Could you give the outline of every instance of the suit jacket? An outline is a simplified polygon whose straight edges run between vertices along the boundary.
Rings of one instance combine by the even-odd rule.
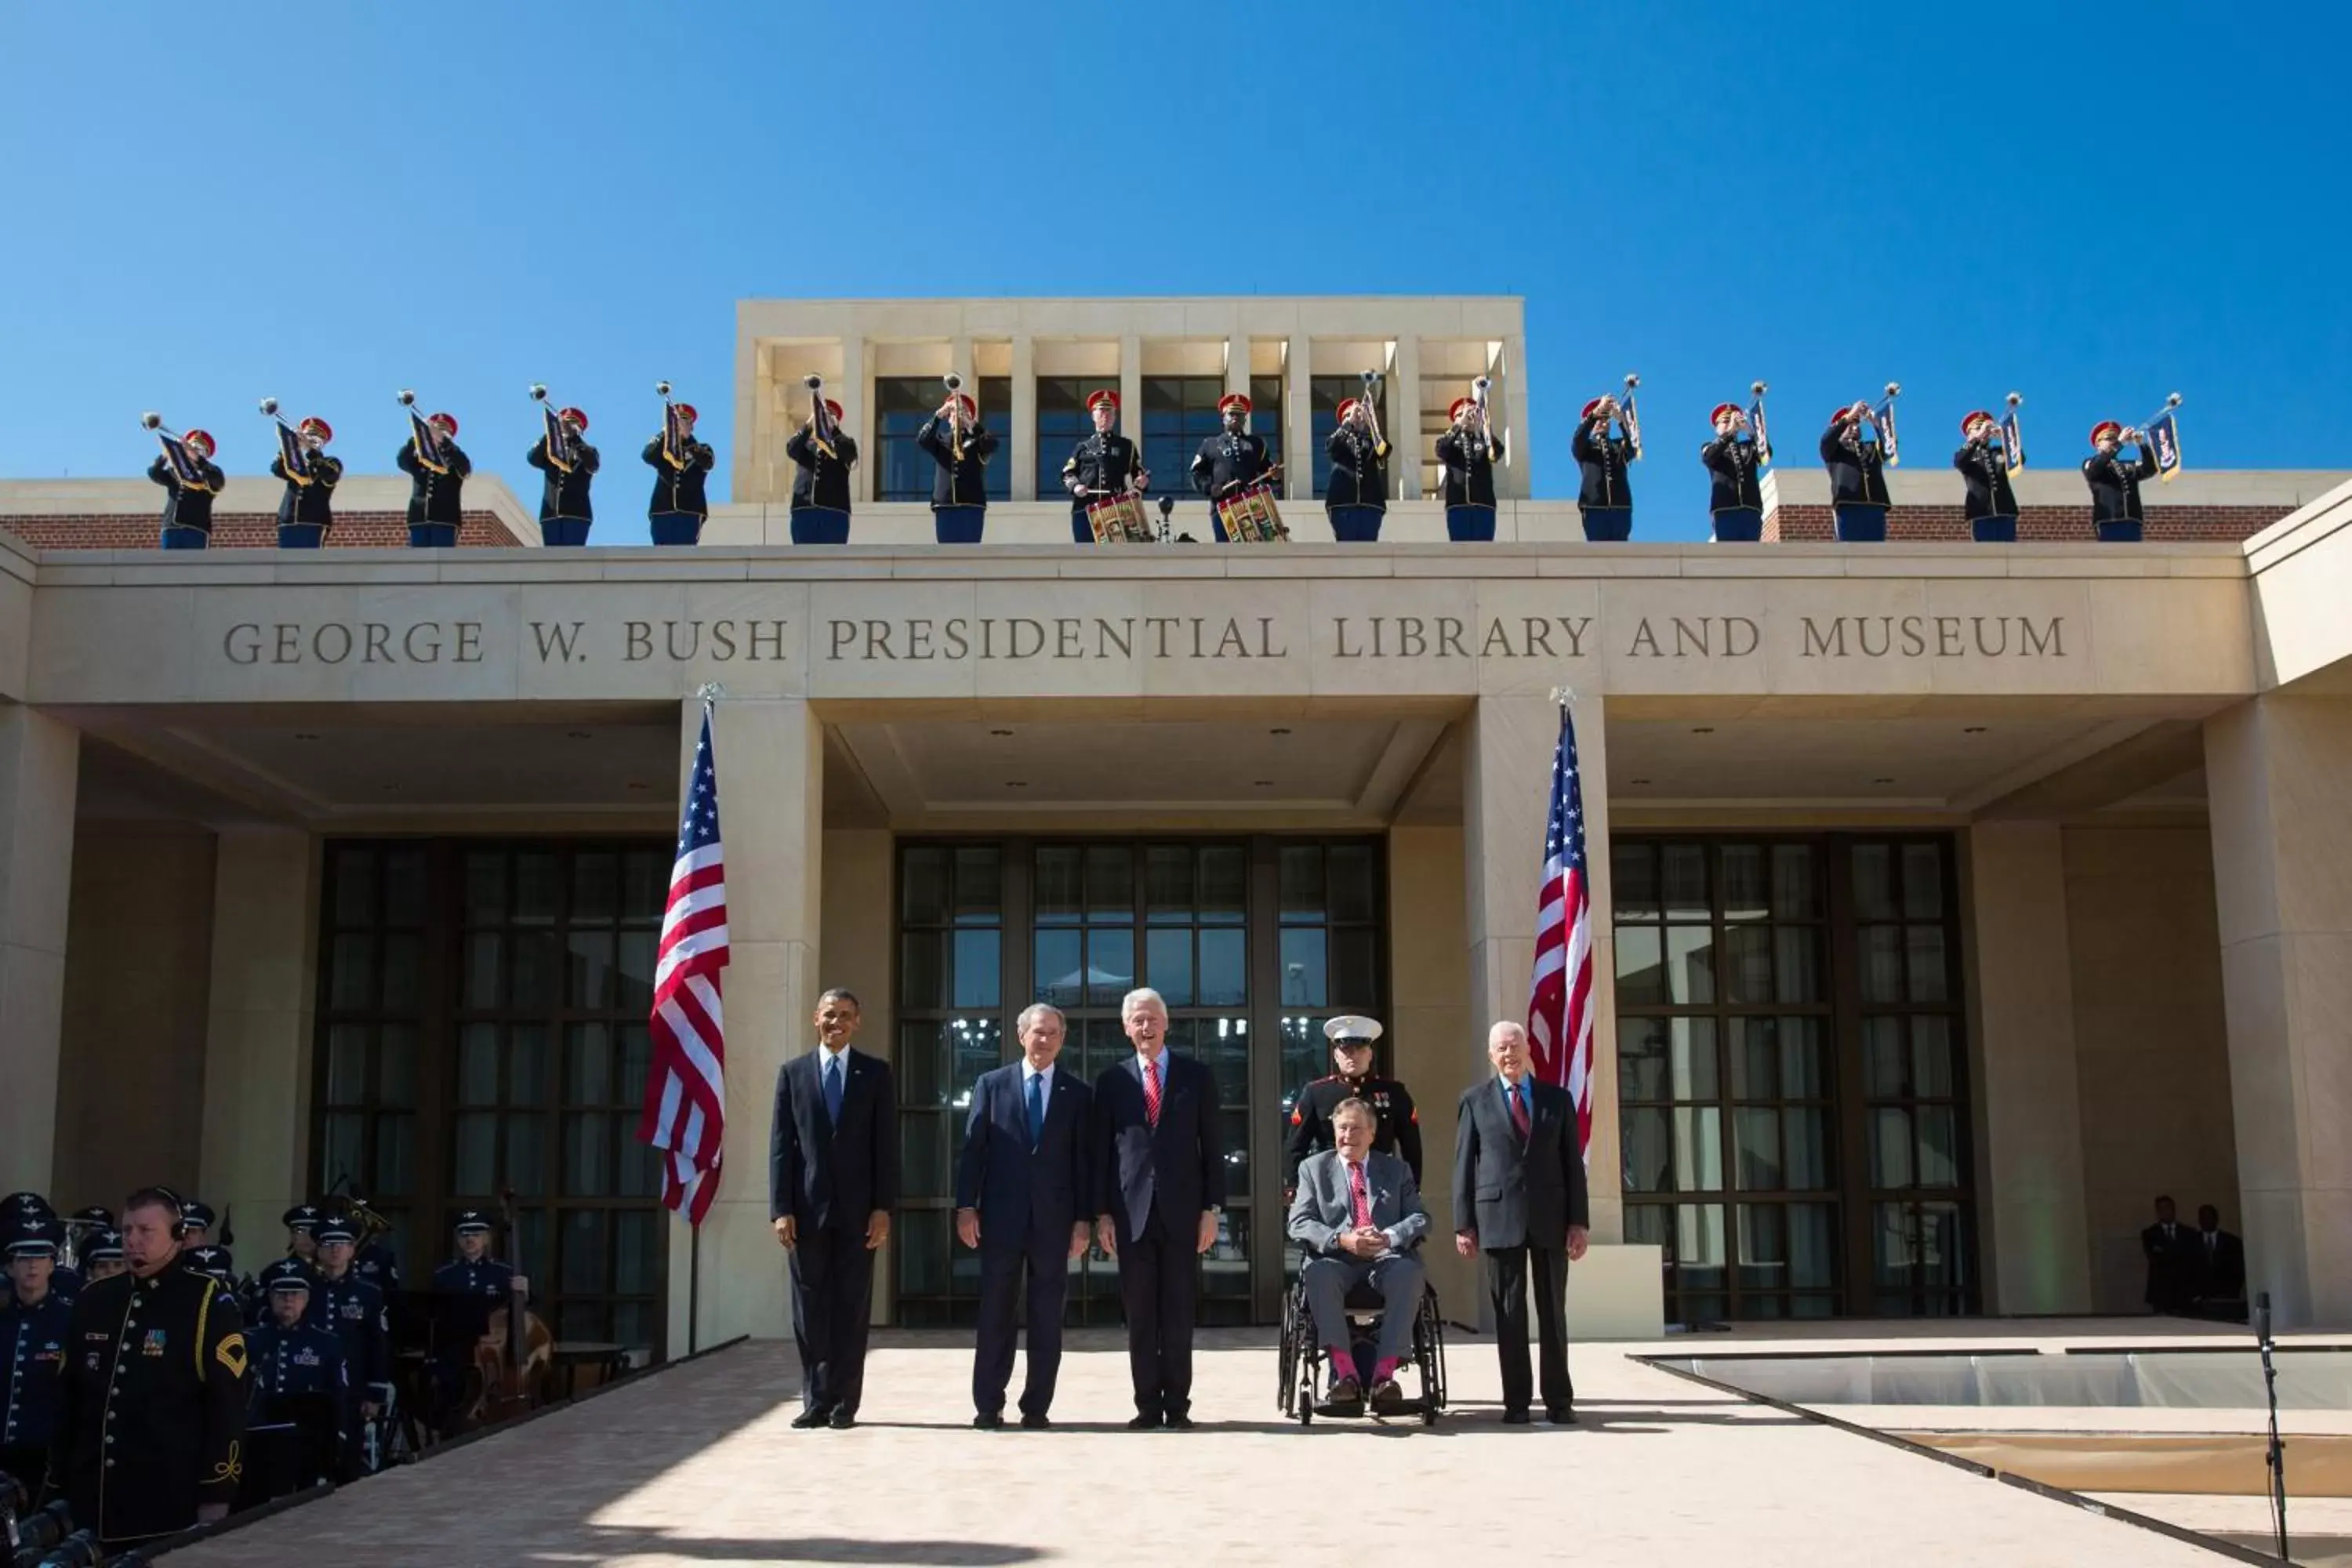
[[[786,1062],[779,1071],[772,1127],[771,1173],[772,1219],[792,1215],[803,1228],[830,1226],[863,1232],[872,1212],[895,1210],[898,1200],[899,1168],[892,1071],[887,1062],[852,1047],[845,1050],[844,1099],[837,1126],[826,1117],[820,1074],[821,1052],[815,1047]]]
[[[1288,1236],[1312,1255],[1343,1255],[1334,1244],[1336,1237],[1355,1227],[1351,1191],[1345,1161],[1336,1149],[1316,1152],[1301,1163],[1287,1223]],[[1387,1233],[1392,1248],[1402,1251],[1416,1251],[1429,1228],[1429,1217],[1411,1170],[1401,1158],[1374,1150],[1366,1153],[1365,1173],[1372,1225]]]
[[[2211,1300],[2238,1300],[2246,1296],[2246,1273],[2242,1238],[2225,1230],[2216,1230],[2211,1256],[2207,1255],[2204,1233],[2193,1232],[2188,1244],[2195,1268],[2194,1295],[2199,1299]]]
[[[1043,1130],[1034,1151],[1028,1137],[1024,1065],[1017,1061],[982,1074],[974,1086],[963,1151],[957,1166],[956,1205],[979,1211],[982,1251],[1021,1251],[1033,1237],[1047,1238],[1065,1247],[1073,1224],[1092,1217],[1089,1136],[1092,1097],[1088,1088],[1057,1062],[1046,1098]]]
[[[1590,1225],[1588,1185],[1580,1147],[1573,1102],[1565,1089],[1529,1078],[1532,1127],[1523,1145],[1495,1077],[1464,1092],[1459,1102],[1454,1172],[1454,1227],[1457,1233],[1475,1232],[1483,1249],[1529,1246],[1564,1249],[1569,1227]]]
[[[1224,1173],[1219,1095],[1213,1073],[1200,1061],[1163,1049],[1162,1115],[1156,1130],[1148,1121],[1141,1072],[1133,1052],[1100,1075],[1094,1088],[1095,1208],[1115,1217],[1117,1236],[1123,1243],[1143,1229],[1156,1197],[1165,1225],[1181,1236],[1197,1224],[1200,1212],[1224,1205]]]
[[[2169,1241],[2160,1222],[2144,1227],[2139,1237],[2147,1266],[2145,1302],[2152,1308],[2164,1309],[2183,1304],[2191,1293],[2197,1268],[2198,1232],[2189,1224],[2175,1222]]]

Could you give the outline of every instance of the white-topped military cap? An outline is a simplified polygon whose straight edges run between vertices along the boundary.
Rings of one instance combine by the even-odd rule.
[[[1330,1018],[1323,1027],[1327,1039],[1334,1043],[1349,1042],[1370,1043],[1378,1040],[1383,1033],[1383,1027],[1377,1020],[1363,1016],[1345,1015]]]

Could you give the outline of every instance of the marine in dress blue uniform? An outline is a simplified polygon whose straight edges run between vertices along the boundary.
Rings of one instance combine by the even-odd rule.
[[[1246,428],[1253,407],[1252,400],[1241,393],[1229,393],[1217,405],[1223,429],[1202,442],[1191,464],[1190,475],[1195,489],[1209,500],[1214,538],[1226,540],[1224,525],[1215,511],[1217,502],[1252,485],[1268,480],[1279,470],[1270,460],[1265,440]]]
[[[462,497],[464,479],[471,473],[470,460],[455,441],[459,425],[454,416],[438,411],[426,419],[436,437],[428,457],[420,458],[415,439],[404,443],[395,457],[395,466],[412,478],[412,491],[406,512],[411,548],[454,547],[463,520]]]
[[[1495,532],[1496,501],[1495,465],[1506,458],[1506,442],[1500,432],[1488,435],[1473,397],[1457,398],[1449,407],[1450,426],[1435,442],[1435,454],[1444,470],[1443,493],[1449,538],[1456,542],[1492,542]]]
[[[292,1489],[347,1474],[350,1456],[343,1452],[344,1435],[354,1427],[353,1396],[343,1344],[336,1333],[305,1321],[313,1284],[310,1271],[297,1259],[284,1258],[266,1268],[257,1284],[267,1306],[259,1325],[247,1334],[251,1382],[249,1416],[257,1468],[269,1467],[262,1427],[297,1420],[302,1404],[322,1403],[331,1417],[332,1440],[326,1451],[293,1454],[269,1490]]]
[[[936,468],[931,505],[934,512],[936,542],[943,544],[981,542],[986,511],[985,465],[999,447],[998,437],[980,420],[976,402],[968,395],[956,391],[918,431],[917,446],[933,458]]]
[[[278,511],[278,543],[283,549],[320,547],[332,524],[332,495],[344,469],[341,460],[326,454],[322,447],[333,438],[331,426],[321,418],[311,416],[301,419],[296,433],[305,450],[307,475],[298,477],[286,469],[283,452],[271,459],[269,472],[286,483]]]
[[[1580,510],[1588,542],[1622,542],[1630,537],[1633,504],[1629,471],[1634,454],[1630,434],[1609,435],[1611,420],[1620,417],[1620,406],[1614,397],[1603,395],[1585,404],[1570,447],[1580,469]]]
[[[1094,532],[1087,516],[1087,506],[1103,496],[1143,491],[1149,485],[1149,472],[1143,468],[1135,444],[1115,429],[1120,406],[1118,393],[1104,387],[1089,395],[1086,404],[1095,426],[1093,434],[1078,443],[1062,470],[1063,482],[1072,498],[1071,521],[1074,542],[1084,544],[1094,542]]]
[[[1330,1119],[1332,1111],[1346,1099],[1359,1099],[1371,1106],[1375,1115],[1374,1151],[1402,1157],[1418,1184],[1422,1175],[1423,1152],[1416,1105],[1402,1082],[1372,1074],[1372,1047],[1384,1031],[1377,1019],[1351,1015],[1331,1018],[1324,1026],[1337,1072],[1306,1084],[1292,1105],[1284,1155],[1284,1190],[1286,1205],[1296,1193],[1297,1166],[1314,1152],[1337,1148]]]
[[[40,1503],[49,1446],[55,1432],[59,1387],[72,1312],[71,1302],[51,1287],[51,1276],[64,1242],[64,1227],[53,1220],[14,1230],[5,1243],[6,1265],[14,1299],[0,1310],[0,1355],[6,1358],[5,1385],[0,1385],[0,1471],[16,1479],[37,1504]]]
[[[543,435],[530,448],[525,460],[544,476],[540,518],[542,543],[548,546],[583,546],[593,525],[592,481],[601,463],[598,449],[581,439],[588,426],[588,417],[578,407],[564,407],[556,416],[566,437],[568,451],[551,455],[549,438]]]
[[[1745,415],[1735,404],[1717,404],[1710,416],[1715,435],[1701,449],[1702,463],[1709,472],[1713,542],[1759,542],[1761,523],[1760,468],[1766,456],[1751,433],[1746,440],[1740,437],[1748,424]]]

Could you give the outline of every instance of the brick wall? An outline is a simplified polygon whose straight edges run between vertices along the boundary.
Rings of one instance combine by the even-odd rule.
[[[2163,506],[2147,504],[2144,537],[2150,541],[2242,541],[2287,515],[2292,506]],[[1888,538],[1894,541],[1966,541],[1972,537],[1961,507],[1897,505],[1888,514]],[[2067,507],[2021,507],[2018,526],[2019,541],[2083,542],[2094,539],[2087,504]],[[1832,509],[1820,505],[1786,505],[1765,516],[1762,536],[1765,541],[1829,541],[1834,538]]]
[[[135,550],[159,547],[160,516],[111,513],[0,516],[0,527],[29,545],[44,550]],[[327,547],[402,548],[409,542],[404,512],[353,512],[340,514],[322,542]],[[211,548],[271,548],[277,544],[277,526],[275,513],[215,513]],[[457,540],[459,548],[515,547],[521,543],[492,512],[467,510]]]

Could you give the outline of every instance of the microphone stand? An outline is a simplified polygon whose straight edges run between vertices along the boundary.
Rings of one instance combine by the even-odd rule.
[[[2284,1479],[2284,1447],[2279,1430],[2270,1296],[2266,1290],[2256,1295],[2252,1318],[2265,1388],[2268,1415],[2268,1436],[2266,1458],[2278,1558],[2283,1562],[2290,1561],[2286,1515],[2286,1490]]]

